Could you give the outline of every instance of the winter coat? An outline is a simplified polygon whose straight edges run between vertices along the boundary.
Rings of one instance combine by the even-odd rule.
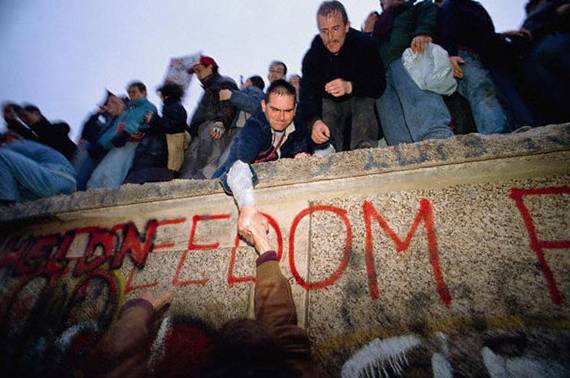
[[[76,151],[77,147],[73,141],[68,136],[70,129],[69,125],[66,122],[50,123],[47,119],[43,118],[34,124],[30,125],[30,129],[37,135],[39,139],[38,141],[58,151],[71,161]]]
[[[132,136],[139,133],[139,129],[144,123],[144,116],[148,111],[157,115],[157,109],[152,103],[145,98],[144,98],[133,101],[130,102],[127,111],[121,115],[116,127],[110,128],[103,133],[98,142],[105,150],[109,150],[113,148],[113,146],[121,146]]]

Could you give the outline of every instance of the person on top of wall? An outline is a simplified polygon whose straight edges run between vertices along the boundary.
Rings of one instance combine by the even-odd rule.
[[[2,111],[3,109],[3,117],[6,123],[6,129],[11,132],[18,134],[22,138],[35,141],[38,141],[38,137],[24,122],[20,120],[18,114],[22,112],[22,107],[14,103],[7,102],[3,104]]]
[[[137,146],[132,167],[124,183],[136,183],[141,184],[146,182],[167,181],[175,177],[183,162],[186,138],[185,133],[187,114],[181,102],[184,92],[183,88],[179,85],[174,83],[167,83],[156,90],[163,101],[162,117],[149,112],[145,117],[145,124],[138,129],[146,135]]]
[[[31,140],[21,139],[19,135],[9,132],[12,135],[6,135],[0,149],[0,204],[5,204],[29,201],[61,194],[70,194],[76,190],[76,173],[68,159],[58,151],[46,145]]]
[[[127,87],[127,92],[130,100],[126,112],[121,115],[115,127],[109,128],[99,139],[95,146],[94,155],[100,153],[105,155],[93,172],[87,184],[87,188],[118,188],[124,181],[132,165],[137,145],[145,135],[139,130],[145,121],[145,114],[149,112],[154,114],[158,113],[156,107],[146,98],[147,94],[146,86],[142,82],[136,81],[130,83]]]
[[[520,30],[502,33],[519,47],[522,58],[520,64],[520,78],[526,91],[530,101],[535,108],[539,124],[561,123],[570,121],[570,109],[567,104],[570,93],[570,0],[530,0],[525,7],[527,15]]]
[[[234,193],[238,206],[247,217],[255,213],[253,194],[253,174],[249,164],[275,160],[281,158],[301,158],[307,156],[309,136],[305,128],[295,129],[292,124],[295,115],[296,105],[296,93],[294,87],[284,80],[277,80],[270,85],[262,103],[262,112],[249,119],[242,131],[236,138],[225,161],[222,162],[212,178],[220,178],[222,185],[227,193]],[[246,186],[236,190],[235,185]]]
[[[77,184],[78,190],[85,190],[92,173],[100,162],[105,157],[106,152],[102,145],[97,143],[102,135],[111,129],[116,129],[116,128],[127,108],[126,100],[116,95],[108,91],[105,103],[100,107],[99,111],[95,112],[88,120],[82,133],[83,144],[81,141],[74,163],[78,166]]]
[[[302,75],[300,87],[300,109],[304,120],[311,133],[312,140],[320,150],[339,151],[376,147],[379,136],[379,126],[374,110],[374,101],[381,96],[385,88],[384,67],[375,42],[368,36],[351,28],[345,8],[339,1],[325,1],[319,6],[316,17],[319,35],[315,36],[302,62]]]
[[[204,92],[190,121],[189,132],[192,137],[190,146],[186,152],[185,159],[180,172],[180,178],[193,179],[209,179],[217,167],[220,158],[235,135],[235,129],[230,128],[238,110],[228,100],[220,101],[219,91],[223,89],[237,90],[238,88],[234,80],[219,73],[219,66],[213,58],[208,56],[201,56],[200,60],[192,69],[203,86]]]

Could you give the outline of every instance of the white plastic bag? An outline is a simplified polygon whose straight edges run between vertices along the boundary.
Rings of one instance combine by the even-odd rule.
[[[402,55],[402,61],[405,68],[413,80],[420,89],[427,90],[444,95],[450,95],[456,91],[457,83],[454,77],[448,54],[441,46],[433,43],[428,43],[424,52],[420,54],[413,53],[411,48],[407,48]]]

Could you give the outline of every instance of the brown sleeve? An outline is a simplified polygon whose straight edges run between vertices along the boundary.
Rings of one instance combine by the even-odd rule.
[[[119,317],[104,334],[88,358],[84,371],[86,377],[95,377],[103,375],[107,377],[119,377],[126,373],[132,377],[136,370],[145,368],[147,359],[149,355],[151,342],[149,328],[154,312],[150,303],[141,299],[129,301],[123,306]]]
[[[287,358],[291,365],[305,372],[311,365],[310,342],[305,330],[297,325],[296,310],[289,283],[281,272],[275,253],[275,259],[267,259],[265,255],[271,252],[267,252],[257,260],[263,261],[257,268],[257,273],[254,298],[255,318],[266,326],[269,330],[281,343],[288,355]]]

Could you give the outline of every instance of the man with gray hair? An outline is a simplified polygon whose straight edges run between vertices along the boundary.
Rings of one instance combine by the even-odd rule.
[[[301,111],[311,132],[311,138],[320,148],[333,148],[337,151],[373,147],[377,145],[379,130],[378,123],[374,111],[375,100],[381,96],[385,87],[385,77],[383,65],[377,45],[370,37],[350,27],[346,10],[339,1],[324,1],[317,10],[317,25],[320,33],[314,39],[302,62],[302,75],[300,92],[300,103]]]

